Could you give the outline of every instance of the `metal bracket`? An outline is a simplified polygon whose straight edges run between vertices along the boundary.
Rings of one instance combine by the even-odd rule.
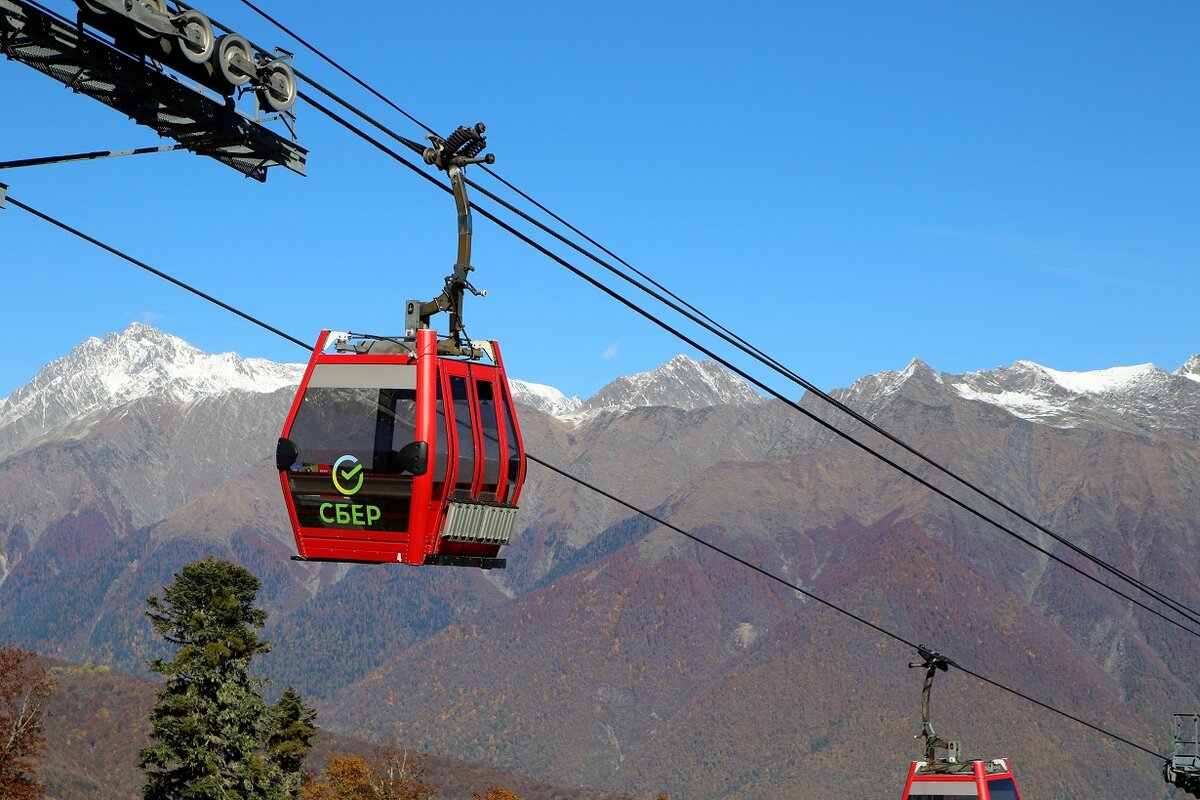
[[[4,208],[7,190],[8,188],[7,184],[0,183],[0,209]]]

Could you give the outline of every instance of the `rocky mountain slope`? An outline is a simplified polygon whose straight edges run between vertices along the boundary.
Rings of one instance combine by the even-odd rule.
[[[293,389],[279,382],[294,368],[206,356],[156,330],[139,327],[88,343],[0,405],[0,509],[0,634],[58,656],[136,669],[157,647],[142,615],[142,602],[187,561],[210,554],[239,560],[262,576],[273,649],[263,669],[318,699],[324,721],[340,732],[513,768],[552,783],[698,798],[873,796],[895,790],[914,745],[920,677],[904,668],[912,653],[533,464],[507,571],[492,572],[296,563],[270,454]],[[1165,753],[1170,712],[1200,707],[1195,681],[1196,637],[1125,602],[907,480],[786,407],[763,399],[713,365],[680,357],[649,373],[617,380],[584,402],[538,384],[514,385],[528,451],[907,637]],[[954,376],[915,361],[904,370],[863,377],[838,397],[1037,520],[1195,608],[1200,606],[1200,566],[1195,564],[1200,503],[1200,356],[1171,373],[1149,365],[1071,374],[1028,363]],[[934,716],[973,753],[1016,757],[1026,796],[1163,792],[1153,760],[953,672],[938,683]],[[963,488],[807,396],[803,403],[957,496]],[[77,421],[51,398],[75,370],[89,371]],[[969,502],[1059,554],[1066,551],[981,500]]]

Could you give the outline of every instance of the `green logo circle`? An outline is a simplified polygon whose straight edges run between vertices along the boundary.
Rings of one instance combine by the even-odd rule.
[[[357,493],[362,487],[364,476],[363,468],[357,457],[348,454],[342,456],[334,463],[331,476],[334,487],[341,494],[348,497]]]

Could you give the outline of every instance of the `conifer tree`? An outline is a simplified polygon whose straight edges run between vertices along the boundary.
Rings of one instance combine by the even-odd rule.
[[[269,644],[258,636],[267,614],[253,605],[260,585],[258,579],[243,567],[211,558],[185,566],[164,590],[163,597],[150,597],[148,615],[156,632],[177,648],[173,660],[153,659],[149,668],[166,679],[150,716],[152,741],[139,755],[147,780],[142,794],[146,800],[281,800],[292,796],[311,735],[313,714],[293,691],[269,711],[258,690],[267,682],[251,678],[249,668],[253,657],[269,650]]]
[[[305,705],[299,693],[289,686],[272,709],[266,742],[269,759],[280,770],[284,785],[294,794],[302,781],[305,761],[316,731],[315,723],[316,711]]]

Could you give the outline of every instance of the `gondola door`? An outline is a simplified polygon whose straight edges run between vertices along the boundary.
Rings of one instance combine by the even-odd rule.
[[[506,382],[501,368],[480,363],[443,359],[440,364],[446,432],[451,444],[447,456],[452,477],[448,479],[435,559],[443,563],[461,563],[495,559],[501,546],[508,543],[516,506],[507,500],[517,491],[517,475],[510,473],[514,462],[518,471],[521,463],[519,442],[509,442],[516,428],[503,386]]]

